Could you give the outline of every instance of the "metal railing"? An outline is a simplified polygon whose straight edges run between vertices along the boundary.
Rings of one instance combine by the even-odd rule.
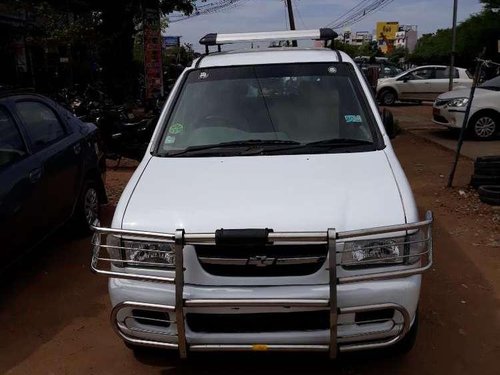
[[[115,306],[111,316],[113,326],[118,335],[131,344],[178,348],[181,358],[187,357],[188,346],[186,342],[185,307],[309,307],[329,309],[330,321],[329,327],[330,335],[329,345],[221,345],[191,345],[188,350],[265,350],[304,350],[315,350],[328,351],[331,358],[335,358],[338,351],[347,351],[388,346],[400,340],[407,332],[411,323],[409,315],[405,308],[396,304],[344,307],[337,307],[337,284],[405,277],[422,273],[432,266],[432,214],[429,210],[421,222],[350,231],[337,232],[333,229],[315,232],[274,232],[267,229],[229,232],[230,236],[224,239],[223,233],[187,233],[181,229],[172,234],[96,227],[92,241],[93,251],[91,267],[94,272],[113,277],[175,284],[175,306],[169,306],[127,302]],[[184,245],[216,244],[220,241],[234,241],[238,234],[247,239],[271,246],[282,244],[327,244],[327,255],[330,293],[327,299],[184,299]],[[399,332],[389,339],[373,343],[346,344],[338,345],[337,340],[337,314],[368,311],[390,307],[400,313],[403,319]],[[173,313],[175,317],[177,343],[141,339],[134,337],[126,326],[126,322],[117,320],[118,312],[124,308],[133,306]],[[366,251],[375,250],[375,255],[388,248],[395,253],[383,259],[396,262],[388,266],[378,258],[358,259]],[[128,258],[131,252],[153,252],[166,262],[160,263]],[[134,241],[155,243],[154,248],[148,248],[124,245]],[[367,246],[353,246],[360,241],[373,241]],[[337,269],[344,271],[342,277],[337,277]],[[394,239],[389,245],[383,241],[387,238]],[[102,249],[108,252],[108,256],[101,255]],[[346,254],[352,261],[344,262]],[[353,263],[352,259],[357,257],[358,261]],[[349,269],[355,263],[355,269]],[[166,276],[165,269],[170,271]],[[349,244],[354,245],[346,249]]]

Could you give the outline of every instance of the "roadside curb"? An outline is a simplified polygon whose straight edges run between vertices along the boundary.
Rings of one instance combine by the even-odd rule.
[[[407,134],[418,138],[428,143],[431,143],[439,148],[452,154],[456,154],[456,150],[453,150],[437,142],[436,142],[430,138],[420,134],[418,134],[418,130],[426,130],[424,129],[407,129],[401,128],[401,133],[403,134]],[[474,161],[475,159],[461,153],[459,158],[464,158],[470,160],[470,161]]]

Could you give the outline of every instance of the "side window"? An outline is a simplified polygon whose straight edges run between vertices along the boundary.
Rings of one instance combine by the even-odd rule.
[[[6,110],[0,107],[0,168],[8,165],[23,157],[26,153],[26,148],[24,142],[17,126]]]
[[[436,79],[449,79],[449,75],[450,69],[449,67],[447,68],[440,68],[436,69]],[[459,73],[457,69],[454,69],[454,78],[459,78]]]
[[[435,78],[434,71],[434,69],[430,68],[425,68],[423,69],[419,69],[414,71],[413,74],[416,78],[417,79],[431,79]]]
[[[52,109],[43,103],[34,101],[23,101],[15,104],[18,112],[25,125],[26,129],[29,134],[35,149],[37,150],[42,148],[47,145],[52,143],[61,138],[66,134],[63,126],[58,118]]]

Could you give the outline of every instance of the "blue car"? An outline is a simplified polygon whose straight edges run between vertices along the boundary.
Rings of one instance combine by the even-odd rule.
[[[105,161],[100,150],[98,130],[95,125],[82,122],[64,108],[53,101],[41,95],[0,91],[0,239],[3,261],[0,269],[4,268],[26,251],[34,247],[58,228],[70,221],[72,226],[80,232],[88,233],[91,225],[98,217],[100,204],[107,202],[104,183]]]

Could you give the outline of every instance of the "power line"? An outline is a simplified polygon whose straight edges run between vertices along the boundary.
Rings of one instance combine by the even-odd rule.
[[[307,27],[304,22],[298,7],[296,0],[295,1],[295,2],[292,0],[293,5],[300,20],[304,29],[307,29]]]
[[[370,14],[371,14],[382,9],[394,1],[395,0],[361,0],[346,12],[336,18],[324,27],[330,27],[334,29],[341,29],[358,22]],[[199,5],[195,3],[195,9],[193,14],[187,16],[182,14],[170,14],[169,19],[170,23],[174,23],[190,19],[197,16],[213,14],[228,11],[240,6],[250,0],[212,0],[212,1],[200,4]],[[289,9],[288,14],[293,13],[293,5],[304,28],[306,28],[305,23],[296,3],[287,8]],[[285,4],[289,2],[285,0]],[[291,23],[289,28],[292,28]]]
[[[366,3],[371,0],[363,0],[352,8],[342,15],[341,15],[325,26],[328,26],[334,25],[339,21],[346,17],[348,17],[350,13],[357,11],[363,4],[364,3]]]
[[[371,14],[382,9],[394,1],[395,0],[363,0],[354,7],[349,10],[345,13],[328,24],[327,26],[336,29],[340,29],[358,22],[370,14]]]
[[[248,0],[218,0],[203,4],[199,5],[195,4],[195,8],[193,14],[189,15],[177,14],[173,14],[169,15],[169,19],[170,23],[173,23],[182,21],[203,15],[219,13],[225,11],[235,8],[241,5]]]
[[[285,21],[285,29],[288,30],[289,28],[289,24],[288,13],[287,8],[285,2],[284,4],[284,8],[283,6]]]

